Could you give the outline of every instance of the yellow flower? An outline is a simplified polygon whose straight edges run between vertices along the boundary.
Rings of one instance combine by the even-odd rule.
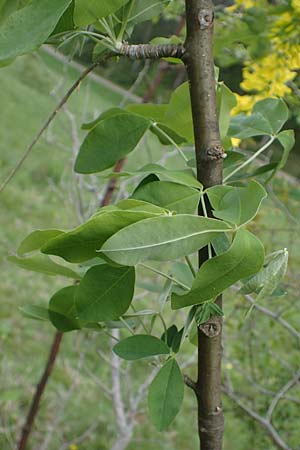
[[[300,14],[300,0],[292,0],[291,4],[292,4],[293,9]]]
[[[241,96],[237,94],[235,94],[237,101],[237,105],[232,109],[231,114],[233,116],[242,112],[249,113],[251,112],[252,108],[256,101],[256,96],[245,95]]]
[[[78,450],[78,446],[74,444],[72,444],[69,446],[69,450]]]
[[[241,139],[235,138],[231,138],[231,141],[232,147],[236,148],[240,146],[239,145],[241,141]]]

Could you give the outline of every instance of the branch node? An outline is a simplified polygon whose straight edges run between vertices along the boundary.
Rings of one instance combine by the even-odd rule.
[[[198,19],[201,31],[207,29],[212,26],[214,19],[214,14],[212,10],[210,9],[201,9],[198,14]]]
[[[208,338],[213,338],[221,334],[222,327],[221,323],[219,319],[214,317],[204,324],[200,325],[199,328],[205,336],[210,337]]]
[[[206,152],[207,158],[208,160],[215,161],[221,159],[225,159],[227,156],[222,146],[223,145],[217,144],[213,146],[208,148]]]

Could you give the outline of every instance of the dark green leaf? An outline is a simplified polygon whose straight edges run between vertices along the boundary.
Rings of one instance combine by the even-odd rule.
[[[129,211],[117,210],[102,212],[101,211],[85,223],[81,225],[73,230],[56,237],[47,242],[41,249],[43,253],[60,256],[71,262],[81,262],[92,259],[98,255],[96,250],[100,249],[104,242],[111,236],[122,228],[127,226],[137,221],[152,217],[154,214],[150,212]]]
[[[150,126],[150,122],[142,117],[128,113],[126,114],[123,113],[118,115],[114,115],[103,120],[89,132],[81,147],[75,163],[75,171],[84,174],[100,172],[114,165],[119,160],[135,149],[142,137]]]
[[[95,266],[88,270],[78,287],[75,297],[76,308],[79,319],[89,321],[95,322],[116,320],[126,312],[129,307],[133,297],[135,281],[135,272],[134,268],[128,267],[114,267],[106,265]]]
[[[204,302],[215,298],[226,289],[238,281],[246,277],[257,273],[262,267],[264,260],[264,248],[260,241],[252,234],[245,230],[239,230],[236,235],[232,244],[228,251],[220,255],[207,260],[201,267],[196,277],[191,290],[186,294],[181,296],[174,294],[172,296],[172,308],[177,309],[196,304],[200,304]]]
[[[184,384],[180,369],[175,359],[170,359],[160,370],[151,384],[149,390],[148,402],[150,417],[152,422],[159,431],[165,430],[172,422],[180,410],[182,404],[184,393]]]
[[[82,328],[82,325],[76,317],[75,302],[75,294],[78,288],[77,286],[69,286],[60,290],[54,294],[50,300],[49,305],[49,318],[52,323],[58,330],[62,332],[66,332]]]
[[[147,335],[135,335],[121,341],[115,345],[113,351],[121,358],[127,360],[136,360],[155,356],[160,355],[167,355],[170,351],[167,345],[161,340],[153,336]]]
[[[165,181],[156,181],[142,186],[134,192],[133,198],[149,202],[179,214],[182,213],[192,214],[196,211],[200,198],[200,194],[198,190],[176,183]]]
[[[76,0],[75,6],[75,10],[74,19],[77,26],[79,27],[91,24],[97,20],[97,19],[102,18],[114,13],[129,1],[127,0]]]
[[[52,32],[63,14],[70,4],[72,0],[32,0],[28,5],[10,15],[0,28],[0,62],[9,59],[34,51],[45,42]]]

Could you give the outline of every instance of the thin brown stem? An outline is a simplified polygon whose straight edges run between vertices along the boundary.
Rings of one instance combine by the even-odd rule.
[[[88,67],[80,76],[74,83],[55,108],[37,133],[32,141],[29,145],[16,165],[4,181],[0,187],[0,193],[4,192],[3,191],[22,166],[36,144],[60,111],[67,102],[73,93],[79,86],[80,84],[88,75],[99,63],[97,62]]]
[[[44,371],[42,376],[37,386],[25,423],[23,427],[20,440],[18,444],[17,450],[25,450],[27,445],[28,439],[30,434],[38,411],[43,393],[44,393],[46,385],[51,374],[58,354],[62,339],[64,333],[56,332],[51,347],[50,351]]]
[[[213,33],[214,17],[213,4],[211,0],[186,0],[187,39],[185,45],[185,53],[183,58],[186,65],[189,79],[194,130],[198,180],[203,184],[205,188],[222,183],[222,163],[224,152],[220,140],[216,101],[216,87],[213,56]],[[198,425],[201,450],[221,450],[224,425],[221,396],[222,321],[220,317],[212,317],[208,322],[198,328],[198,378],[196,384],[196,395],[198,403]],[[209,258],[208,247],[199,252],[199,267]],[[205,215],[200,204],[199,215]],[[206,208],[210,216],[210,205],[206,204]],[[217,301],[221,307],[222,301],[220,296]]]

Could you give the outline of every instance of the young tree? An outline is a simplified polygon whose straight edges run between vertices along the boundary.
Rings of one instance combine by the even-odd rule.
[[[77,0],[33,1],[7,17],[0,31],[0,61],[6,63],[18,56],[32,51],[47,41],[61,43],[86,36],[96,41],[95,53],[98,59],[78,80],[58,105],[11,174],[2,185],[3,190],[19,168],[39,138],[86,75],[102,61],[118,56],[140,59],[171,58],[186,65],[188,80],[174,92],[168,104],[160,105],[134,104],[108,110],[84,127],[88,132],[77,157],[74,170],[79,174],[103,173],[109,177],[139,177],[140,182],[132,191],[130,197],[110,206],[104,206],[83,224],[69,231],[56,229],[34,231],[21,243],[16,256],[10,256],[10,261],[24,268],[74,279],[75,283],[60,290],[51,297],[48,308],[27,308],[27,314],[46,317],[61,332],[83,329],[103,331],[120,326],[132,334],[116,344],[113,351],[126,361],[153,358],[159,369],[149,389],[148,405],[150,418],[159,431],[164,431],[181,409],[185,383],[195,392],[198,405],[198,426],[201,450],[221,450],[224,425],[221,397],[222,320],[222,292],[240,282],[246,292],[258,292],[257,300],[267,293],[260,287],[268,277],[265,268],[276,262],[277,274],[268,285],[268,292],[272,292],[283,275],[287,257],[286,251],[273,254],[265,261],[263,244],[246,227],[256,215],[266,194],[264,187],[255,179],[267,175],[267,182],[283,166],[293,145],[293,134],[291,130],[280,131],[288,118],[288,110],[283,101],[273,98],[256,102],[251,115],[242,114],[230,120],[230,111],[236,105],[235,97],[223,83],[218,81],[218,71],[214,66],[213,51],[214,8],[212,0],[186,0],[187,37],[185,44],[163,39],[157,44],[127,44],[134,25],[160,12],[168,2],[122,0],[94,2]],[[139,146],[139,142],[146,133],[153,133],[163,145],[173,145],[183,161],[181,170],[166,168],[158,164],[147,165],[134,172],[118,172],[110,170]],[[134,309],[134,313],[127,312],[134,301],[137,269],[154,272],[167,280],[162,308],[151,306],[148,311]],[[196,382],[182,374],[176,358],[186,337],[192,340],[197,332],[198,362]],[[262,146],[249,157],[241,157],[232,147],[231,138],[246,139],[254,136],[268,137]],[[282,147],[280,158],[258,171],[252,164],[277,139]],[[174,311],[183,309],[179,331],[175,324],[166,325],[169,317],[164,311],[170,306]],[[136,332],[136,320],[143,322],[149,314],[151,318],[150,327],[142,334]],[[53,260],[53,255],[75,265],[74,269]],[[199,251],[199,270],[195,269],[194,255]],[[194,158],[189,152],[195,146]],[[225,167],[223,184],[223,163],[225,159]]]

